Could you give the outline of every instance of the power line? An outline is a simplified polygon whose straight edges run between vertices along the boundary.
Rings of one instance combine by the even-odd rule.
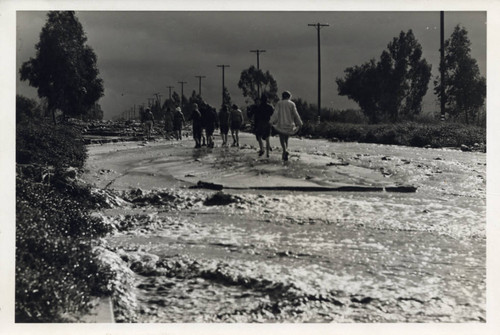
[[[330,25],[328,24],[314,23],[316,24],[308,24],[308,26],[313,26],[317,30],[317,34],[318,54],[318,124],[320,121],[321,101],[321,61],[320,54],[321,56],[320,49],[320,31],[322,27],[327,27]]]

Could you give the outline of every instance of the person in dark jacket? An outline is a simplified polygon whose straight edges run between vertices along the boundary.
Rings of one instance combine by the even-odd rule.
[[[195,148],[201,148],[202,126],[202,116],[197,104],[193,104],[194,109],[191,116],[192,124],[193,138],[195,141]]]
[[[164,114],[164,123],[165,137],[168,141],[172,138],[172,134],[174,130],[174,116],[170,107],[167,107]]]
[[[243,114],[236,104],[233,104],[229,119],[230,123],[230,127],[233,139],[233,143],[232,146],[237,147],[239,147],[239,131],[243,126]]]
[[[254,123],[254,132],[260,148],[259,152],[259,156],[262,156],[264,154],[263,141],[266,141],[266,157],[269,157],[271,128],[270,121],[271,116],[273,115],[274,109],[268,102],[267,94],[262,94],[259,104],[253,109]],[[255,103],[259,102],[258,98]]]
[[[216,110],[211,106],[207,104],[205,104],[204,108],[205,110],[203,117],[204,115],[204,122],[205,132],[207,143],[207,147],[213,148],[214,146],[214,141],[213,134],[218,125],[218,120]]]
[[[174,136],[175,136],[177,140],[182,140],[182,128],[185,123],[185,118],[180,107],[177,107],[174,114],[173,119]]]
[[[227,146],[227,142],[229,129],[229,119],[230,115],[229,113],[229,109],[227,105],[223,105],[218,115],[220,131],[221,136],[222,140],[222,145],[223,147]]]

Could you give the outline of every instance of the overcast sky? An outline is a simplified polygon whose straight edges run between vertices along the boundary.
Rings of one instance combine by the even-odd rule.
[[[278,11],[143,11],[77,11],[76,15],[82,24],[88,38],[87,42],[97,55],[100,75],[104,82],[105,96],[99,101],[107,119],[117,115],[137,104],[147,103],[154,93],[161,93],[163,102],[169,93],[167,86],[174,86],[174,91],[181,93],[180,81],[186,81],[184,95],[189,97],[194,90],[198,91],[198,80],[195,76],[206,76],[202,81],[202,96],[213,106],[219,107],[221,102],[222,71],[218,64],[231,65],[225,71],[225,84],[235,102],[244,106],[245,101],[237,85],[241,71],[257,63],[257,55],[249,50],[264,49],[260,56],[260,68],[271,72],[278,84],[279,91],[290,90],[294,97],[300,97],[315,105],[317,101],[317,32],[309,23],[327,23],[331,26],[321,29],[322,106],[335,109],[358,108],[357,104],[337,94],[336,77],[342,77],[345,69],[368,61],[372,58],[378,59],[388,43],[402,31],[412,30],[423,49],[423,56],[432,66],[432,77],[424,104],[424,111],[438,110],[432,82],[437,74],[439,59],[439,11],[408,11],[404,12],[378,11]],[[478,62],[481,74],[486,77],[486,11],[445,11],[445,38],[449,38],[454,27],[459,24],[467,29],[472,45],[472,55]],[[17,41],[16,68],[35,55],[35,45],[39,40],[39,34],[46,21],[46,11],[18,11],[17,16]],[[36,91],[25,82],[20,82],[17,74],[17,93],[36,98]]]

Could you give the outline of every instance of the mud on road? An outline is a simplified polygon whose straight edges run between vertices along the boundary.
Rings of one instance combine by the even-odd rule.
[[[90,147],[85,179],[96,187],[96,192],[107,194],[112,208],[95,213],[115,228],[113,233],[104,240],[101,249],[113,262],[114,269],[128,274],[127,286],[114,295],[116,320],[124,322],[485,322],[486,278],[486,202],[485,189],[486,155],[479,153],[352,143],[334,143],[317,140],[291,139],[292,156],[288,164],[281,163],[279,149],[275,147],[269,159],[258,158],[251,135],[243,134],[243,148],[192,149],[192,141],[139,143],[117,143]],[[222,191],[194,188],[200,181],[224,186]],[[390,187],[414,186],[417,192],[389,192]],[[339,187],[350,186],[358,187],[348,192]],[[269,186],[253,190],[252,185]]]

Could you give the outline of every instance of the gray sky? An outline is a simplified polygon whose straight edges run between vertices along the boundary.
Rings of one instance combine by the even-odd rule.
[[[76,11],[88,38],[88,44],[97,53],[100,76],[104,80],[105,96],[99,101],[107,119],[137,104],[145,103],[158,91],[162,96],[162,102],[168,95],[168,86],[175,86],[174,91],[181,92],[179,81],[186,81],[183,94],[189,98],[193,90],[199,91],[197,75],[207,76],[202,81],[202,96],[211,104],[219,108],[221,102],[222,72],[218,64],[231,65],[225,71],[225,83],[236,103],[244,105],[245,101],[237,85],[241,71],[257,63],[257,55],[251,49],[265,49],[260,58],[260,68],[271,72],[278,84],[279,91],[290,90],[295,98],[300,97],[315,105],[317,101],[317,34],[315,28],[306,25],[317,22],[331,24],[321,30],[322,106],[338,109],[358,108],[357,104],[337,94],[336,77],[342,77],[346,67],[359,65],[373,58],[378,59],[388,43],[402,31],[412,30],[423,49],[423,56],[432,66],[432,75],[427,95],[424,100],[424,111],[439,110],[433,90],[433,80],[437,74],[439,59],[439,11],[408,11],[402,12],[370,11],[226,11]],[[482,76],[486,76],[486,11],[467,11],[459,12],[445,11],[445,38],[449,38],[454,27],[459,24],[467,28],[472,45],[472,55],[478,62]],[[35,45],[39,40],[39,34],[46,20],[46,12],[18,11],[17,16],[17,41],[16,68],[35,55]],[[25,82],[20,82],[17,73],[17,93],[36,98],[36,91]]]

